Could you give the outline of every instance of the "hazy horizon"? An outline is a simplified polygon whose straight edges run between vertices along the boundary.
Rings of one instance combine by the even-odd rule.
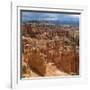
[[[46,12],[41,12],[37,11],[39,12],[33,11],[22,11],[21,14],[21,21],[24,22],[37,21],[48,21],[52,23],[59,24],[71,24],[69,25],[74,24],[72,25],[76,24],[74,25],[79,25],[79,22],[80,14],[64,13],[60,12],[61,13]]]

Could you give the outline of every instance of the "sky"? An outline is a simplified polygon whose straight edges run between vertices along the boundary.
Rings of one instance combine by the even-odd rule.
[[[67,22],[71,22],[69,21],[79,23],[79,20],[80,14],[76,14],[75,12],[75,14],[67,13],[57,13],[43,12],[38,12],[32,11],[34,12],[28,11],[22,11],[21,13],[22,17],[21,15],[22,19],[23,23],[24,22],[36,20],[39,21],[45,20],[43,21],[57,21],[62,22],[66,21]]]

